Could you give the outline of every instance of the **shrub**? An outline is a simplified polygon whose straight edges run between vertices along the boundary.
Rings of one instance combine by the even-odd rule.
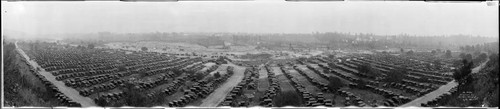
[[[404,77],[405,79],[406,73],[409,71],[404,67],[400,67],[395,69],[394,69],[390,71],[387,73],[387,77],[383,80],[386,82],[397,82],[395,83],[401,82]]]
[[[192,79],[199,80],[203,79],[205,75],[202,73],[195,73],[194,76],[194,78]]]
[[[137,89],[135,89],[133,84],[129,83],[125,83],[125,87],[121,90],[125,93],[125,97],[124,97],[126,105],[129,106],[141,107],[150,106],[152,102],[152,100],[147,98],[144,94],[140,93],[141,92]]]
[[[142,52],[143,51],[147,51],[149,49],[146,47],[141,47]]]
[[[90,44],[89,43],[88,48],[91,49],[95,48],[95,45],[94,44]]]
[[[380,71],[374,68],[373,67],[371,64],[364,64],[358,67],[359,74],[360,73],[364,74],[370,78],[373,78],[377,76],[378,75],[380,75]]]
[[[346,84],[342,82],[339,78],[335,77],[329,77],[329,84],[327,86],[330,90],[334,91],[339,89],[345,85]]]
[[[451,50],[446,50],[445,56],[448,57],[452,57],[451,52]]]
[[[215,78],[218,78],[222,75],[218,72],[216,72],[214,75]]]

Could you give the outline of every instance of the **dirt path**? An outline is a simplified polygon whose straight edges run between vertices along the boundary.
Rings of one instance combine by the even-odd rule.
[[[204,99],[202,101],[201,107],[215,107],[222,102],[225,98],[227,94],[231,91],[233,87],[237,86],[237,84],[241,82],[244,76],[245,67],[238,66],[231,63],[227,65],[229,66],[233,66],[235,68],[234,70],[234,74],[223,84],[219,87],[212,93]]]
[[[486,64],[489,60],[489,58],[487,58],[487,60],[480,65],[474,68],[473,68],[471,73],[478,73]]]
[[[439,96],[449,92],[452,88],[458,85],[458,83],[454,80],[450,82],[449,82],[445,85],[442,86],[436,90],[414,100],[401,106],[402,107],[417,106],[421,106],[422,103],[426,103],[435,99]],[[483,62],[480,66],[473,68],[471,73],[475,73],[479,72],[482,67],[490,60],[488,59],[487,61]]]
[[[259,81],[258,85],[259,84],[257,89],[259,90],[257,91],[261,91],[263,92],[268,89],[269,86],[268,73],[265,67],[260,67],[259,74]]]
[[[61,92],[74,101],[79,103],[83,106],[81,107],[86,107],[97,106],[92,99],[80,95],[78,91],[70,87],[65,86],[65,84],[61,81],[57,81],[53,75],[49,72],[45,71],[46,70],[40,67],[35,61],[31,60],[30,59],[25,53],[23,50],[18,47],[17,42],[15,43],[16,47],[16,48],[22,56],[28,60],[29,64],[35,67],[35,68],[39,68],[42,70],[38,72],[44,76],[47,80],[54,84]]]

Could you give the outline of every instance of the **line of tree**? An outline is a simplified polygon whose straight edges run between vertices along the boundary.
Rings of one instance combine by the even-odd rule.
[[[4,98],[4,105],[8,107],[13,106],[17,107],[20,106],[40,106],[45,107],[60,106],[64,106],[55,96],[56,92],[45,86],[41,80],[33,74],[38,72],[29,70],[31,67],[25,64],[23,60],[24,58],[16,51],[16,47],[14,43],[5,41],[3,44],[3,48],[2,50],[4,54],[2,58],[3,64],[2,72],[1,76],[4,76],[2,81],[4,82],[3,87],[3,95],[0,95],[0,98]],[[26,47],[27,49],[38,48],[29,45]],[[23,97],[25,94],[30,95],[30,99]],[[31,99],[36,99],[34,101]]]
[[[460,46],[459,49],[463,52],[467,52],[471,53],[482,52],[480,51],[491,53],[497,53],[499,50],[499,42],[489,42],[491,43],[478,44],[474,45],[470,45]]]

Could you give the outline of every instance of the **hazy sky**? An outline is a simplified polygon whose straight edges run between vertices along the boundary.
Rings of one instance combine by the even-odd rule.
[[[68,33],[92,33],[104,31],[124,33],[151,32],[237,32],[264,33],[300,33],[323,32],[344,32],[384,34],[398,34],[405,33],[413,35],[443,35],[458,34],[477,35],[493,37],[498,37],[499,21],[498,6],[488,6],[484,3],[437,3],[415,2],[281,2],[259,2],[255,1],[233,2],[150,2],[143,3],[135,2],[15,2],[2,2],[2,25],[4,30],[11,31],[18,31],[33,34]]]

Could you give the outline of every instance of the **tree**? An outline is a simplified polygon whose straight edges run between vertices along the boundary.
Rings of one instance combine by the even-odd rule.
[[[404,53],[404,49],[402,48],[400,48],[400,52],[403,53]]]
[[[460,58],[465,59],[466,57],[465,58],[466,54],[464,53],[460,53],[459,56]]]
[[[194,77],[193,79],[198,80],[200,80],[204,78],[204,75],[201,73],[196,73],[195,72]]]
[[[165,93],[158,93],[158,95],[153,97],[155,98],[152,100],[154,104],[161,103],[165,101],[166,97],[167,96],[169,96]]]
[[[432,50],[431,52],[433,55],[437,54],[436,50]]]
[[[433,63],[434,67],[437,68],[441,68],[441,64],[442,65],[440,60],[434,60]]]
[[[467,54],[465,57],[465,61],[466,60],[469,62],[471,62],[473,58],[471,54]]]
[[[141,47],[142,52],[143,51],[147,51],[149,49],[146,47]]]
[[[476,56],[480,55],[481,54],[480,50],[476,50],[476,52],[475,50],[473,54]]]
[[[95,47],[95,45],[93,44],[89,44],[88,47],[90,49],[94,49]]]
[[[358,72],[362,74],[364,74],[370,78],[375,78],[377,74],[378,75],[380,72],[378,70],[373,68],[371,64],[364,64],[358,67]]]
[[[95,100],[96,104],[99,106],[104,107],[109,105],[108,101],[106,99],[102,98],[99,98]]]
[[[383,81],[388,82],[393,82],[397,83],[401,82],[403,78],[405,78],[408,71],[406,67],[399,67],[397,68],[396,68],[388,72],[387,73],[387,77],[383,79]]]
[[[125,95],[124,97],[126,105],[128,106],[143,107],[147,106],[152,103],[152,100],[147,98],[144,94],[140,93],[142,91],[140,91],[134,87],[135,85],[127,82],[126,84],[125,82],[125,87],[121,88]]]
[[[469,76],[469,75],[472,71],[472,66],[473,66],[472,62],[468,62],[467,60],[463,59],[462,62],[463,66],[459,69],[454,72],[453,77],[455,80],[461,84],[463,84],[467,82],[464,78]]]
[[[208,76],[204,79],[207,81],[212,81],[216,78],[213,76]]]
[[[215,78],[217,78],[221,77],[221,74],[218,72],[217,71],[214,75]]]
[[[490,103],[490,107],[498,107],[499,99],[499,88],[497,87],[493,93],[491,97],[492,97],[491,100],[487,101]]]
[[[446,57],[452,57],[451,50],[446,50],[446,55],[445,53]]]
[[[372,71],[372,66],[369,64],[364,64],[358,67],[359,74],[360,73],[365,73],[366,74]]]
[[[482,53],[477,57],[476,58],[477,60],[482,61],[487,59],[488,57],[486,53]]]
[[[415,51],[411,50],[407,52],[407,55],[413,55],[415,53],[413,52]]]
[[[494,84],[498,84],[499,68],[499,55],[491,54],[489,57],[490,60],[489,61],[488,60],[487,67],[492,66],[494,66],[494,69],[490,72],[488,73],[489,77],[495,78],[493,82]]]
[[[345,85],[341,80],[342,79],[340,79],[336,77],[329,77],[328,82],[329,80],[329,84],[327,85],[328,89],[333,90],[331,91],[335,91],[339,89]]]

